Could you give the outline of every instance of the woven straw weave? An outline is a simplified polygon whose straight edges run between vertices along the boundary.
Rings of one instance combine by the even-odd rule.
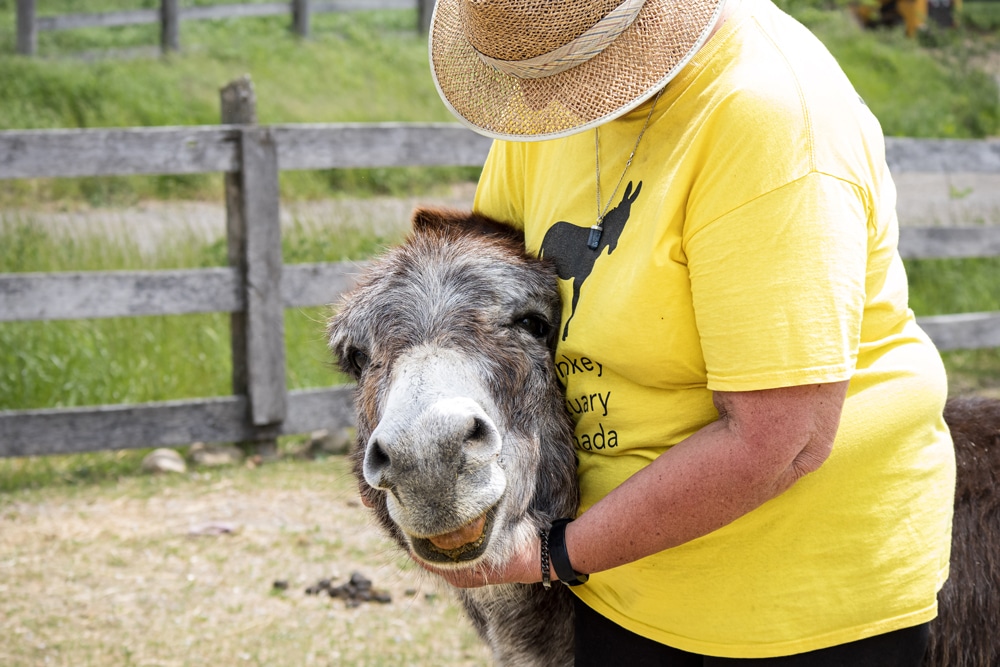
[[[502,73],[479,58],[477,51],[500,60],[523,60],[545,54],[579,37],[619,4],[622,0],[597,0],[589,3],[576,0],[438,0],[432,23],[430,45],[431,68],[443,99],[461,119],[481,134],[502,139],[536,140],[568,135],[599,125],[638,106],[666,84],[703,44],[725,0],[647,0],[631,27],[591,60],[559,73],[535,79],[522,79]]]

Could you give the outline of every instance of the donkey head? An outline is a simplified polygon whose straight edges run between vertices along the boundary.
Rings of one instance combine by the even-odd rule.
[[[552,367],[552,353],[560,311],[556,280],[548,266],[524,254],[523,238],[514,230],[474,214],[424,209],[415,214],[413,231],[407,242],[377,260],[343,302],[328,326],[329,344],[342,369],[357,381],[358,439],[352,460],[363,498],[400,545],[431,564],[461,566],[482,560],[498,563],[554,515],[572,511],[576,506],[574,465],[568,419]]]

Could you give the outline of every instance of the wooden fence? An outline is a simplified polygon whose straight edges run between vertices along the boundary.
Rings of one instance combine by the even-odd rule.
[[[110,27],[141,24],[160,24],[160,46],[163,53],[180,50],[180,22],[186,20],[210,20],[290,14],[292,31],[305,38],[310,34],[312,14],[350,11],[396,9],[417,9],[417,29],[425,33],[429,25],[434,0],[288,0],[278,3],[252,3],[181,7],[180,0],[161,0],[159,9],[142,9],[97,13],[85,13],[43,16],[36,16],[36,0],[17,0],[16,10],[17,52],[24,55],[34,55],[37,51],[37,36],[39,31],[56,31],[95,27]]]
[[[278,436],[349,425],[354,417],[349,387],[288,391],[285,383],[283,309],[330,304],[349,284],[357,266],[343,263],[282,264],[277,173],[286,170],[418,166],[479,166],[485,157],[490,141],[453,124],[394,124],[254,125],[252,90],[244,79],[223,89],[223,125],[217,126],[0,132],[0,179],[225,172],[229,267],[177,270],[0,274],[0,321],[43,320],[229,312],[232,318],[233,396],[205,399],[64,409],[0,411],[0,456],[19,456],[154,446],[179,446],[196,442],[247,442],[272,440]],[[886,152],[893,172],[1000,172],[1000,141],[888,139]],[[1000,256],[1000,226],[992,227],[901,229],[900,250],[908,258]],[[1000,312],[925,317],[919,320],[941,349],[1000,347]]]

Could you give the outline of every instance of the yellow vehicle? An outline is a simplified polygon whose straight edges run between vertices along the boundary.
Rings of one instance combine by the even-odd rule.
[[[874,3],[853,5],[854,12],[865,25],[873,27],[882,26],[905,25],[906,35],[913,36],[929,19],[938,25],[952,28],[956,23],[958,14],[961,10],[962,0],[878,0]]]

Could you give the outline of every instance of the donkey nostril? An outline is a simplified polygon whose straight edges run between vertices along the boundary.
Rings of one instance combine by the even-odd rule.
[[[391,460],[379,441],[374,440],[369,447],[368,456],[368,462],[370,467],[374,470],[381,470],[389,468],[391,464]]]
[[[489,433],[489,429],[485,421],[478,417],[474,417],[473,422],[468,431],[465,438],[465,442],[478,442],[486,439]]]
[[[388,453],[380,441],[374,438],[369,441],[365,455],[363,469],[365,479],[372,487],[384,490],[390,489],[389,475],[392,462]]]

